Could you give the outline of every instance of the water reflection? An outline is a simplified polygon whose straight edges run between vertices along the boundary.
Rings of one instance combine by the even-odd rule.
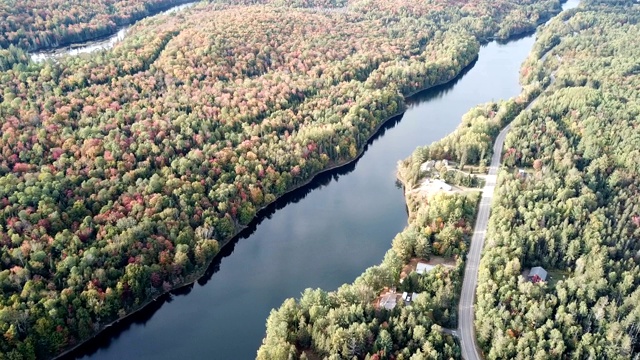
[[[407,99],[406,102],[408,107],[407,110],[417,107],[424,103],[434,100],[443,98],[452,91],[465,75],[471,71],[478,61],[477,57],[452,80],[444,84],[436,86],[430,89],[416,93]]]
[[[477,103],[513,96],[519,92],[518,75],[519,64],[526,57],[533,42],[529,36],[506,45],[494,43],[483,46],[480,57],[449,83],[415,95],[407,100],[408,110],[405,115],[389,120],[368,143],[362,156],[351,164],[319,175],[309,184],[284,196],[260,212],[255,220],[224,248],[197,282],[163,296],[141,311],[114,325],[67,357],[90,357],[103,359],[134,358],[172,359],[179,358],[249,359],[253,356],[264,334],[264,322],[270,310],[280,305],[285,297],[296,296],[306,287],[320,287],[330,290],[345,282],[351,281],[367,267],[380,261],[392,238],[406,223],[406,206],[394,178],[395,162],[409,155],[415,147],[438,139],[450,132],[459,123],[461,115]]]
[[[201,278],[196,281],[198,285],[205,286],[221,268],[222,261],[233,253],[238,243],[245,239],[249,239],[264,221],[271,219],[279,211],[290,205],[298,203],[310,194],[326,187],[354,171],[360,161],[367,152],[371,145],[401,122],[403,115],[387,120],[367,143],[363,152],[356,160],[339,168],[324,172],[316,176],[310,183],[295,190],[279,198],[273,203],[258,212],[255,219],[241,232],[226,245],[214,259]],[[112,342],[117,339],[133,325],[145,325],[164,304],[169,304],[177,297],[190,294],[194,287],[194,283],[171,292],[162,296],[145,308],[129,317],[115,324],[96,336],[92,341],[83,345],[68,355],[71,358],[94,355],[98,350],[108,348]],[[474,60],[470,65],[463,69],[459,75],[450,82],[416,94],[407,99],[407,107],[411,109],[444,96],[449,93],[476,64],[478,60]],[[398,190],[402,189],[399,184],[394,183]],[[407,210],[405,206],[405,215]]]
[[[474,105],[494,99],[508,98],[519,93],[518,72],[520,64],[529,53],[534,38],[529,37],[506,45],[494,43],[483,46],[478,60],[452,83],[418,94],[408,100],[409,108],[404,116],[390,120],[370,141],[363,156],[354,163],[319,176],[310,184],[291,193],[265,209],[253,223],[219,254],[203,278],[195,284],[157,301],[162,305],[144,311],[99,337],[76,354],[94,359],[141,358],[163,359],[188,358],[253,359],[264,335],[264,323],[272,308],[277,307],[288,297],[297,297],[306,287],[318,287],[330,290],[355,279],[366,267],[379,263],[390,245],[391,239],[406,225],[407,217],[404,198],[394,182],[397,161],[406,157],[418,146],[437,140],[449,133],[459,124],[461,116]]]

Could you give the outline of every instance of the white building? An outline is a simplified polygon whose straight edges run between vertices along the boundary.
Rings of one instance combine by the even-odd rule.
[[[416,272],[419,274],[421,274],[429,272],[435,268],[435,266],[433,265],[428,264],[419,262],[416,267]]]
[[[432,170],[435,166],[435,161],[433,160],[428,160],[420,166],[420,171],[423,172],[427,172]]]
[[[402,297],[402,298],[405,303],[405,305],[409,305],[412,302],[416,300],[419,294],[414,292],[413,293],[403,292]]]

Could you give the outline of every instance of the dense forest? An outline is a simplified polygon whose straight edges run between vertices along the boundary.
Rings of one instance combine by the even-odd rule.
[[[569,358],[636,359],[640,351],[639,333],[640,321],[640,258],[638,194],[638,136],[640,73],[638,47],[633,45],[639,32],[640,8],[631,2],[593,2],[564,14],[540,31],[533,53],[522,67],[523,93],[516,99],[479,106],[465,115],[461,126],[445,139],[418,149],[399,165],[399,177],[409,191],[427,176],[445,177],[448,172],[440,160],[455,161],[459,170],[473,164],[480,173],[491,155],[491,145],[500,128],[515,119],[505,146],[504,164],[492,212],[489,237],[481,265],[476,312],[476,331],[487,359],[524,358]],[[453,307],[447,307],[447,318],[435,298],[460,289],[460,273],[447,273],[453,287],[443,287],[412,304],[389,311],[371,305],[372,297],[392,285],[404,291],[423,291],[431,288],[424,275],[408,283],[399,283],[397,274],[411,258],[443,255],[432,219],[439,219],[438,207],[454,199],[417,197],[406,192],[411,224],[396,237],[381,266],[370,268],[353,283],[330,293],[307,290],[297,302],[289,298],[267,321],[267,336],[258,356],[268,360],[279,344],[293,355],[312,358],[436,358],[459,357],[458,346],[434,341],[443,326],[455,326]],[[551,274],[547,281],[526,281],[526,270],[543,265]],[[460,272],[465,248],[464,230],[454,254]],[[412,315],[419,319],[425,315],[439,325],[424,333],[424,324],[410,320]],[[420,166],[435,159],[435,169],[425,172]],[[524,112],[526,105],[541,93],[540,100]],[[348,301],[345,293],[361,291]],[[437,217],[424,222],[425,212]],[[457,218],[444,216],[444,225]],[[401,326],[405,332],[394,331]]]
[[[477,295],[476,316],[477,336],[487,359],[524,358],[547,359],[637,359],[640,352],[640,212],[637,199],[640,183],[638,127],[640,123],[640,49],[637,45],[640,32],[640,7],[630,1],[587,1],[581,6],[552,21],[541,30],[533,53],[522,68],[522,80],[528,84],[545,84],[549,86],[536,105],[516,118],[505,144],[504,161],[507,166],[501,173],[490,221],[488,237],[480,267]],[[551,276],[546,281],[532,282],[525,280],[526,271],[535,266],[543,266]],[[522,177],[517,169],[524,169],[528,175]]]
[[[513,120],[540,91],[541,83],[526,87],[519,97],[498,103],[490,103],[476,107],[465,114],[459,127],[447,137],[428,146],[417,148],[411,156],[398,164],[398,177],[404,187],[410,225],[393,239],[391,248],[380,265],[369,268],[351,284],[345,284],[335,292],[307,289],[299,300],[287,299],[279,309],[273,310],[267,321],[267,335],[258,353],[258,359],[312,358],[421,359],[438,359],[461,358],[459,345],[443,328],[457,328],[457,310],[467,251],[472,232],[479,192],[471,190],[455,193],[423,193],[415,190],[426,177],[438,177],[450,183],[468,186],[479,185],[470,180],[475,177],[470,174],[460,176],[466,165],[473,164],[480,174],[486,161],[491,157],[491,148],[500,129]],[[381,308],[377,303],[379,295],[393,288],[400,292],[415,292],[422,295],[409,305],[402,304],[391,310]],[[428,261],[434,258],[449,260],[450,266],[439,266],[433,271],[421,275],[411,269],[409,264],[417,260]],[[451,170],[442,164],[444,160],[455,162],[458,169]],[[431,161],[436,164],[429,170],[421,169],[421,165]]]
[[[0,25],[0,48],[7,48],[11,45],[30,51],[53,48],[87,41],[113,34],[121,27],[176,5],[198,2],[194,0],[100,0],[87,3],[79,0],[28,0],[24,1],[4,1],[0,3],[0,18],[5,20]],[[289,8],[309,8],[321,11],[352,11],[378,18],[395,18],[399,17],[428,18],[439,17],[443,20],[457,21],[469,17],[463,24],[475,27],[474,31],[485,35],[505,38],[518,33],[533,30],[540,21],[546,19],[555,9],[548,6],[553,1],[545,0],[540,5],[531,0],[517,1],[502,0],[494,3],[487,1],[471,1],[464,3],[446,0],[421,2],[417,3],[403,1],[329,0],[211,0],[205,2],[235,5],[266,5]],[[501,24],[494,21],[496,19],[505,19]]]
[[[404,187],[409,217],[409,225],[393,239],[391,248],[380,265],[369,268],[351,284],[345,284],[335,291],[327,292],[320,289],[307,289],[299,299],[287,299],[280,308],[273,310],[268,318],[266,336],[258,353],[258,359],[406,359],[452,359],[461,357],[459,345],[447,329],[457,328],[457,309],[461,288],[467,250],[471,236],[480,193],[472,189],[451,193],[423,193],[417,190],[421,182],[430,177],[440,178],[451,184],[473,187],[480,186],[478,179],[465,170],[483,173],[491,155],[493,143],[501,128],[512,121],[543,90],[544,82],[531,82],[518,97],[505,101],[480,105],[465,114],[459,127],[444,139],[415,150],[411,156],[398,164],[398,178]],[[417,299],[408,304],[400,302],[393,310],[379,305],[384,295],[394,290],[398,292],[419,293]],[[435,259],[448,265],[436,266],[435,270],[421,274],[413,271],[416,261],[430,262]],[[422,166],[430,162],[435,163],[431,169],[425,170]],[[455,169],[443,165],[446,161],[454,165]],[[474,165],[472,170],[466,165]]]
[[[320,8],[325,3],[240,5],[219,3],[198,5],[187,12],[153,17],[136,23],[123,41],[108,51],[35,63],[30,61],[24,45],[0,48],[0,299],[0,358],[47,358],[81,342],[111,322],[127,315],[161,294],[194,280],[208,265],[221,246],[252,220],[258,210],[279,196],[309,180],[317,172],[353,160],[382,122],[404,110],[403,96],[451,79],[477,56],[480,42],[490,37],[504,37],[532,27],[559,9],[558,1],[497,1],[403,3],[367,1],[350,3],[337,11]],[[453,256],[462,252],[459,226],[440,224],[445,230],[435,252]],[[425,224],[440,217],[453,224],[467,224],[470,214],[425,217]],[[436,348],[453,347],[450,340],[430,339]],[[448,271],[454,285],[460,270]],[[27,44],[35,43],[36,34],[25,37]],[[428,331],[434,319],[421,320]],[[450,309],[452,301],[434,309]],[[425,283],[421,289],[437,288]],[[292,9],[288,5],[314,9]]]
[[[95,0],[90,1],[74,0],[9,0],[0,2],[0,32],[0,48],[7,48],[12,45],[28,50],[46,49],[89,40],[115,33],[118,28],[172,6],[190,2],[194,0]]]

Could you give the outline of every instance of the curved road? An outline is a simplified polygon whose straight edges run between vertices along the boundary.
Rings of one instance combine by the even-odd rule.
[[[494,144],[493,153],[489,170],[479,207],[466,266],[458,312],[458,327],[457,331],[447,330],[452,334],[460,338],[462,358],[466,360],[481,360],[482,356],[476,342],[474,322],[474,307],[480,257],[484,243],[490,212],[490,208],[496,182],[505,138],[511,125],[507,125],[499,134]],[[579,5],[580,1],[568,0],[563,6],[563,10],[574,8]],[[538,100],[539,96],[528,104],[524,110],[530,109]],[[555,71],[550,74],[550,82],[547,88],[555,82]],[[540,59],[543,63],[550,53],[548,50]],[[562,63],[562,58],[556,54],[558,61]]]

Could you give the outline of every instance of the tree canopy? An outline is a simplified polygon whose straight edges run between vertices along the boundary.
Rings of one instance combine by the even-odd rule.
[[[126,25],[167,8],[192,1],[192,0],[94,0],[89,2],[78,0],[23,0],[19,1],[0,1],[0,18],[4,20],[0,24],[0,48],[6,48],[12,44],[27,50],[36,50],[53,48],[78,42],[82,42],[115,33],[119,27]]]
[[[550,84],[536,105],[516,118],[505,144],[504,160],[508,167],[501,173],[490,220],[488,238],[480,266],[476,312],[476,332],[487,359],[520,358],[540,358],[551,359],[578,358],[628,359],[637,357],[639,352],[640,296],[640,215],[637,201],[640,170],[637,153],[640,146],[637,129],[640,118],[640,69],[638,65],[640,50],[635,45],[639,32],[640,8],[631,2],[586,1],[581,7],[565,13],[540,31],[533,53],[522,67],[523,80],[529,84]],[[548,281],[535,283],[524,280],[523,271],[535,266],[544,266],[552,276]],[[515,168],[526,169],[533,176],[519,177]]]
[[[404,109],[403,96],[450,80],[477,57],[480,43],[490,37],[503,37],[532,27],[559,9],[558,1],[475,1],[467,3],[440,1],[415,3],[374,1],[327,4],[315,1],[302,6],[282,2],[261,4],[218,3],[200,4],[185,13],[166,14],[139,21],[113,49],[74,57],[68,56],[37,63],[31,62],[25,51],[35,49],[41,25],[55,34],[58,29],[46,15],[49,2],[23,2],[31,9],[0,32],[5,39],[12,32],[24,34],[0,48],[0,332],[0,353],[13,358],[47,358],[73,346],[163,293],[196,279],[223,245],[252,220],[258,210],[286,192],[303,184],[321,170],[353,160],[382,123]],[[440,236],[438,252],[460,253],[464,243],[455,224]],[[84,9],[61,7],[54,11],[73,13],[65,28],[87,27],[86,14],[102,4],[97,2]],[[45,20],[32,23],[29,17],[36,13]]]

